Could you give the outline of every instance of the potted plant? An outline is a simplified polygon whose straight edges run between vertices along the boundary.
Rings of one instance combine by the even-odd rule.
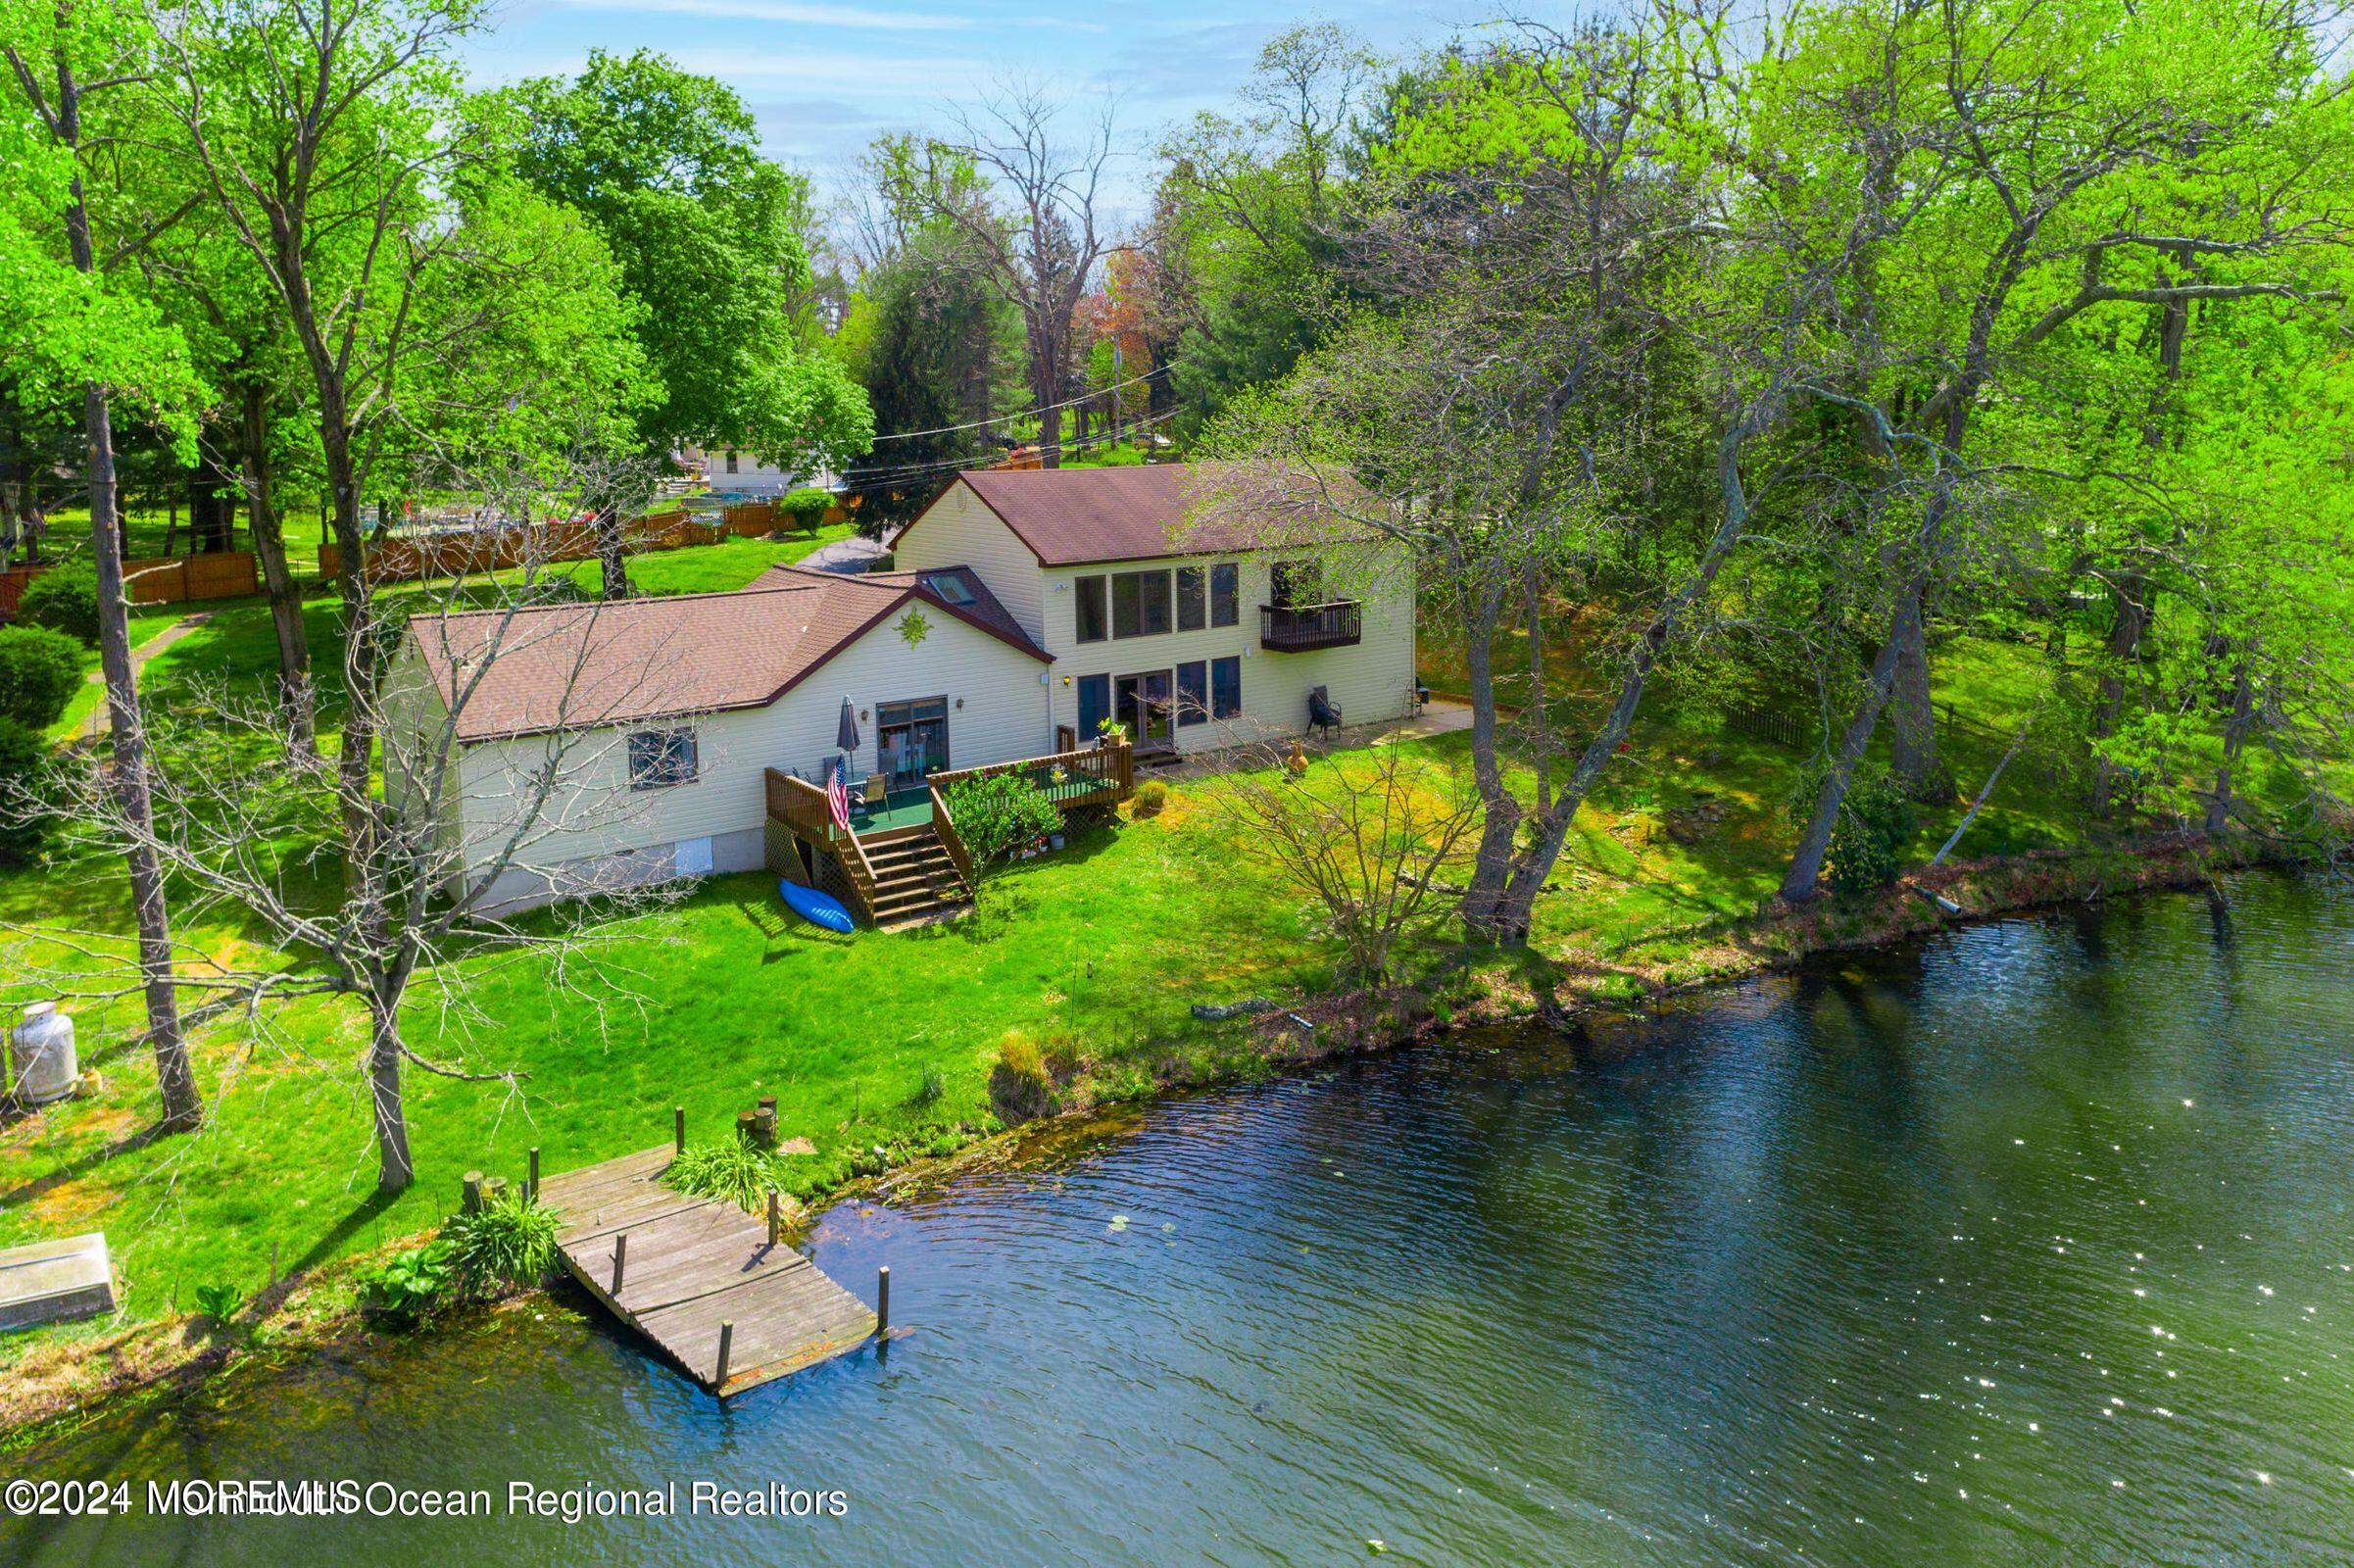
[[[1117,746],[1126,742],[1129,737],[1128,727],[1120,721],[1110,718],[1100,719],[1098,743],[1100,747]]]

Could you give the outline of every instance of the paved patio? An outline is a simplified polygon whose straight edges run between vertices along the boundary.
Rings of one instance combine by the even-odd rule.
[[[1473,711],[1468,704],[1434,697],[1421,714],[1403,719],[1343,727],[1328,738],[1311,735],[1301,738],[1310,757],[1408,740],[1428,739],[1470,729]],[[1247,754],[1271,747],[1288,752],[1295,735],[1271,733],[1260,741],[1216,752],[1189,755],[1182,763],[1151,769],[1151,776],[1179,781],[1201,778],[1230,768]]]

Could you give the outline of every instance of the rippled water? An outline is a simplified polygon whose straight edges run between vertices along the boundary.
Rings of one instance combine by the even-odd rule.
[[[1250,1563],[1389,1560],[1581,1564],[2321,1563],[2354,1555],[2354,902],[2308,882],[2261,876],[2235,884],[2231,911],[2171,894],[2082,916],[2016,919],[1727,993],[1660,1027],[1658,1046],[1610,1068],[1582,1067],[1556,1042],[1481,1038],[1152,1109],[1127,1130],[1034,1169],[980,1178],[903,1209],[837,1208],[815,1238],[819,1263],[861,1290],[888,1261],[903,1339],[717,1408],[596,1322],[512,1315],[450,1340],[107,1419],[16,1466],[41,1476],[382,1478],[420,1488],[612,1485],[843,1488],[847,1517],[348,1522],[123,1520],[0,1533],[0,1561],[512,1563],[660,1561]]]

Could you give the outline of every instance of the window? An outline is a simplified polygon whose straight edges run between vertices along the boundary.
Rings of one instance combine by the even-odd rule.
[[[1241,686],[1241,661],[1239,657],[1229,657],[1212,661],[1210,666],[1210,709],[1212,718],[1223,720],[1239,715],[1242,709]]]
[[[1112,635],[1117,638],[1163,634],[1170,630],[1171,572],[1165,568],[1115,574],[1111,579]]]
[[[968,606],[976,602],[976,597],[960,576],[946,574],[935,574],[924,578],[925,585],[945,603],[958,607]]]
[[[1081,745],[1092,743],[1100,735],[1100,723],[1110,714],[1110,687],[1108,674],[1081,676],[1076,683],[1078,707],[1078,734]]]
[[[1194,631],[1202,629],[1205,623],[1204,578],[1202,568],[1197,565],[1178,567],[1175,572],[1176,617],[1177,630]]]
[[[631,732],[627,741],[631,787],[636,790],[654,789],[693,781],[698,775],[698,758],[695,731],[691,728]]]
[[[1076,579],[1077,611],[1076,640],[1081,643],[1104,641],[1107,633],[1105,604],[1105,579],[1101,576],[1087,576]]]
[[[1177,722],[1180,726],[1199,724],[1208,721],[1207,664],[1202,662],[1181,662],[1176,668],[1178,711]]]
[[[1275,563],[1271,570],[1271,602],[1275,608],[1306,607],[1322,603],[1321,573],[1317,563],[1307,560]]]
[[[1239,564],[1221,563],[1212,566],[1210,573],[1210,624],[1217,627],[1235,626],[1239,619]]]
[[[729,450],[725,457],[725,471],[731,474],[739,472],[739,461],[738,454],[733,450]]]

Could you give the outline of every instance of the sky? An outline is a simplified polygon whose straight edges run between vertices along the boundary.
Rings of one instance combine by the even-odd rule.
[[[884,129],[944,129],[951,102],[974,103],[1001,79],[1035,81],[1087,110],[1113,93],[1119,142],[1141,154],[1160,131],[1205,109],[1227,107],[1268,37],[1302,22],[1338,21],[1387,54],[1445,37],[1451,23],[1473,14],[1461,0],[1361,0],[1352,6],[1261,0],[1193,0],[1148,5],[1126,0],[913,0],[904,5],[856,0],[507,0],[465,52],[478,85],[577,71],[593,48],[622,53],[644,46],[732,85],[756,116],[769,156],[811,174],[822,196],[838,195],[859,152]],[[1144,205],[1148,172],[1139,156],[1111,173],[1117,202],[1132,218]]]

